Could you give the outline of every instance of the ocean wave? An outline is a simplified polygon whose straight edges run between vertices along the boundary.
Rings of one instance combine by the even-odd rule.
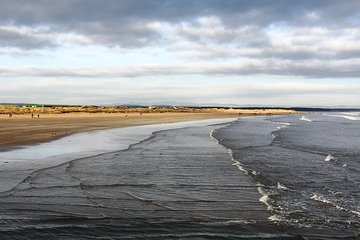
[[[226,148],[227,149],[231,159],[234,163],[232,165],[237,167],[239,170],[243,172],[247,175],[249,175],[249,171],[247,171],[241,163],[235,159],[233,155],[234,155],[233,151],[230,149]],[[210,133],[210,137],[215,140],[217,141],[217,143],[225,148],[223,145],[221,145],[218,139],[213,136],[213,134],[216,129],[213,129]]]
[[[360,121],[360,117],[352,116],[342,116],[345,118],[349,120],[356,121]]]
[[[336,208],[336,209],[344,211],[355,215],[359,217],[360,217],[360,211],[352,210],[343,206],[341,206],[336,203],[335,203],[329,199],[326,198],[326,197],[319,195],[315,194],[311,196],[310,199],[316,201],[323,203]]]
[[[271,122],[279,125],[277,128],[279,130],[286,128],[292,125],[290,124],[292,123],[284,122]]]
[[[360,118],[360,112],[342,112],[342,114],[346,115],[355,116],[359,116]]]
[[[266,208],[270,211],[273,210],[274,207],[273,206],[270,202],[270,200],[269,196],[260,185],[257,189],[258,191],[262,196],[259,200],[259,201],[263,203],[268,207]]]
[[[229,154],[231,159],[234,163],[232,165],[237,167],[239,170],[243,172],[247,175],[249,175],[253,177],[260,175],[261,174],[254,170],[250,172],[237,160],[234,157],[234,153],[232,149],[228,149]],[[263,186],[260,182],[257,183],[258,187],[257,189],[261,196],[259,199],[259,201],[267,206],[267,210],[272,211],[274,207],[271,205],[270,200],[268,195],[262,187]],[[221,145],[219,142],[213,135],[214,130],[210,132],[210,137],[216,140]],[[291,125],[288,123],[279,123],[283,126],[286,126],[284,127]]]
[[[233,156],[233,152],[230,148],[229,150],[229,154],[231,158],[231,159],[234,163],[231,165],[238,167],[239,170],[243,172],[247,175],[249,175],[249,171],[245,169],[245,168],[239,161],[235,160],[235,158]]]
[[[344,118],[352,121],[360,121],[360,113],[343,113],[339,114],[324,114],[325,116],[338,117]]]
[[[303,115],[300,119],[300,120],[309,122],[313,122],[314,121],[304,116]]]
[[[224,226],[233,225],[237,225],[239,224],[244,225],[251,224],[255,224],[258,222],[255,220],[249,220],[241,219],[237,219],[235,220],[228,220],[212,222],[200,223],[202,225],[217,226],[221,226],[226,225]]]
[[[248,175],[250,173],[238,162],[234,163],[233,165],[239,167],[237,168],[243,172]]]
[[[289,190],[289,188],[288,188],[284,185],[279,182],[277,184],[277,189],[282,190]]]
[[[269,217],[269,219],[270,221],[275,222],[279,222],[284,221],[284,218],[281,216],[276,214]]]
[[[336,157],[334,155],[330,154],[325,158],[326,163],[327,162],[331,161],[335,161],[336,159]]]

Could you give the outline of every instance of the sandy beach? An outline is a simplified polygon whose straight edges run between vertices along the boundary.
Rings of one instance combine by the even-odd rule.
[[[208,112],[210,111],[192,113],[184,112],[167,112],[163,113],[159,112],[142,114],[138,112],[122,113],[89,113],[85,112],[77,113],[49,114],[40,114],[38,119],[36,112],[33,119],[30,114],[13,114],[11,118],[6,114],[0,114],[0,151],[4,151],[18,146],[39,143],[60,138],[61,137],[80,132],[113,128],[120,128],[124,127],[176,122],[183,121],[208,119],[225,118],[232,118],[240,116],[270,114],[284,114],[293,113],[293,111],[281,110],[227,110],[219,111]]]

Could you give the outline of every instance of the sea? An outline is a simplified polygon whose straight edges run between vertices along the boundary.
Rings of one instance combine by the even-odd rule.
[[[360,112],[319,112],[278,116],[244,117],[237,119],[211,120],[172,124],[163,124],[76,134],[51,142],[0,153],[0,239],[65,239],[237,239],[360,239]]]

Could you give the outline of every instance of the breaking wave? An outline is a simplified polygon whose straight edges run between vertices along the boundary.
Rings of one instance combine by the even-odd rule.
[[[310,119],[304,116],[303,115],[300,119],[300,120],[310,122],[314,121]]]
[[[329,162],[330,161],[335,161],[336,159],[336,157],[334,155],[330,154],[325,158],[325,161]]]
[[[360,217],[360,211],[352,210],[338,204],[325,197],[320,195],[315,194],[309,198],[312,200],[317,201],[328,205],[334,207],[339,210],[345,211],[346,212],[351,213],[359,217]]]

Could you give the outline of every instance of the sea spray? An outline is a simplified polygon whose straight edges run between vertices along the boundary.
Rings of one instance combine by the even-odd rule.
[[[300,120],[310,122],[312,122],[312,120],[304,116],[303,115],[300,119]]]
[[[330,154],[325,158],[326,163],[327,162],[331,161],[335,161],[336,159],[336,157],[334,155]]]

